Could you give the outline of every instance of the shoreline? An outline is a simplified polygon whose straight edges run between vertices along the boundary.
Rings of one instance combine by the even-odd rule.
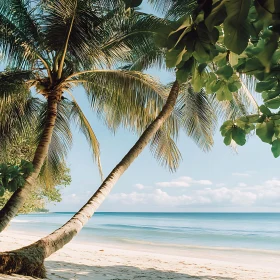
[[[72,242],[47,259],[45,263],[47,271],[47,278],[53,280],[63,279],[100,280],[114,280],[147,279],[151,280],[168,279],[180,280],[191,279],[202,280],[206,279],[225,280],[230,280],[234,279],[238,280],[269,279],[279,279],[280,271],[280,253],[264,254],[261,252],[254,254],[248,254],[237,252],[221,250],[218,253],[213,250],[184,250],[184,255],[171,253],[157,248],[151,248],[147,251],[146,247],[141,250],[134,246],[121,248],[117,247],[112,244],[106,244],[90,242],[82,242],[74,239]],[[13,231],[8,229],[0,234],[0,251],[16,249],[29,244],[44,236],[43,234],[20,231]],[[12,276],[0,275],[0,279],[31,279],[30,277]]]

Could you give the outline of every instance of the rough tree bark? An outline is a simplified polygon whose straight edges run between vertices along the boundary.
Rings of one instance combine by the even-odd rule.
[[[143,150],[157,131],[171,114],[174,108],[179,92],[179,85],[177,81],[175,81],[164,106],[157,117],[148,127],[143,133],[140,138],[108,176],[94,194],[82,208],[67,222],[61,227],[49,235],[30,245],[14,251],[8,252],[0,253],[0,273],[14,273],[44,278],[45,276],[44,259],[63,247],[66,244],[72,240],[74,236],[78,233],[92,216],[110,192],[117,181],[120,177]]]
[[[36,179],[38,176],[47,155],[52,136],[53,131],[55,124],[57,113],[57,103],[58,101],[56,95],[50,95],[48,98],[48,103],[46,123],[39,143],[34,156],[33,163],[32,161],[34,170],[26,180],[26,182],[24,186],[15,191],[4,207],[0,211],[0,232],[4,230],[11,220],[17,214],[19,210],[23,205],[26,199],[32,190]]]

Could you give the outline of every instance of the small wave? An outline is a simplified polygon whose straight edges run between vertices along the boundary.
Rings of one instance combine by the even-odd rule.
[[[28,220],[13,220],[10,222],[15,223],[34,223],[34,221]]]
[[[115,239],[120,242],[132,244],[138,244],[144,246],[142,245],[153,246],[163,248],[176,248],[176,250],[180,249],[181,250],[208,250],[223,251],[240,252],[268,254],[271,254],[280,255],[280,252],[275,250],[262,249],[246,248],[223,247],[209,246],[190,245],[178,244],[171,244],[156,242],[152,242],[141,240],[135,240],[124,238],[118,238],[120,239]]]
[[[132,225],[116,224],[104,224],[103,226],[106,227],[114,228],[125,229],[132,229],[139,230],[137,229],[152,230],[163,230],[167,228],[168,227],[158,227],[152,226],[138,225],[140,226],[136,225]],[[101,227],[102,229],[102,225]]]

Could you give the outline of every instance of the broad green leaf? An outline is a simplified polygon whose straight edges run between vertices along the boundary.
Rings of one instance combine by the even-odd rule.
[[[175,67],[177,65],[182,61],[182,58],[185,52],[186,52],[185,47],[183,50],[179,50],[175,49],[169,50],[166,54],[166,66],[169,68]]]
[[[262,97],[264,101],[265,102],[271,99],[273,99],[278,96],[280,95],[280,92],[278,87],[273,90],[265,92],[262,93]]]
[[[168,49],[173,48],[176,42],[177,41],[173,41],[172,38],[169,37],[169,35],[172,30],[172,26],[164,26],[157,30],[156,29],[155,42],[156,46],[163,48],[167,48]]]
[[[261,41],[262,43],[261,48],[262,46],[262,50],[257,56],[257,57],[263,65],[265,67],[265,71],[268,72],[270,71],[270,67],[272,59],[274,53],[278,47],[278,44],[279,34],[276,33],[271,31],[265,31],[264,36],[266,33],[266,38]]]
[[[204,80],[202,78],[200,73],[199,72],[198,67],[195,67],[192,79],[191,81],[193,88],[195,92],[199,92],[204,85]]]
[[[211,82],[210,85],[211,93],[215,93],[222,87],[222,83],[221,80],[215,80]]]
[[[263,114],[267,116],[271,116],[272,114],[272,113],[265,105],[261,105],[259,108],[259,109]]]
[[[210,43],[215,45],[219,38],[219,32],[217,28],[215,28],[211,31],[208,30],[204,23],[199,23],[201,24],[198,24],[196,29],[197,33],[197,35],[199,39],[202,43],[208,44]]]
[[[181,84],[187,82],[189,78],[189,74],[186,70],[185,72],[185,69],[181,68],[182,69],[178,69],[176,72],[176,77],[177,81]]]
[[[256,58],[252,58],[244,61],[239,59],[242,64],[243,61],[243,64],[239,65],[239,63],[236,67],[237,71],[242,70],[242,72],[247,73],[247,72],[253,75],[260,72],[264,69],[264,67],[260,61]]]
[[[190,27],[192,24],[192,20],[190,16],[191,15],[188,15],[184,16],[176,22],[179,24],[179,27],[175,30],[171,32],[170,31],[170,35],[171,35],[183,29],[186,29],[186,27]]]
[[[241,85],[240,81],[235,81],[233,82],[228,84],[228,88],[230,92],[236,92],[240,89],[242,85]]]
[[[226,65],[227,63],[227,52],[222,52],[224,53],[218,53],[220,54],[216,56],[213,60],[217,65],[218,67],[222,67]]]
[[[261,92],[265,91],[270,90],[276,86],[277,82],[274,78],[273,80],[271,80],[259,82],[256,85],[256,90],[257,92]]]
[[[276,98],[271,99],[265,102],[265,105],[269,108],[274,109],[278,109],[280,106],[280,97],[276,97]]]
[[[258,13],[258,16],[263,25],[262,27],[267,27],[273,23],[273,18],[272,14],[273,14],[275,7],[274,4],[274,0],[263,0],[259,3],[260,2],[256,1],[256,9]],[[272,11],[273,11],[273,12],[269,12]],[[279,0],[275,0],[277,1]]]
[[[205,21],[205,25],[206,25],[209,31],[212,31],[214,27],[214,26],[219,25],[224,21],[227,15],[224,3],[227,1],[223,0],[222,0],[220,4],[215,7],[208,16]]]
[[[183,83],[188,81],[190,76],[190,74],[193,68],[194,63],[194,59],[192,58],[191,58],[187,61],[186,61],[182,67],[176,71],[176,77],[179,83]]]
[[[274,128],[274,133],[276,137],[279,137],[280,135],[280,125],[278,124],[279,125],[275,125]]]
[[[227,48],[237,54],[241,54],[244,51],[248,44],[249,38],[249,30],[248,25],[247,18],[251,4],[251,1],[245,0],[236,0],[234,1],[225,1],[225,5],[227,14],[227,17],[224,22],[224,42]]]
[[[257,114],[253,115],[251,115],[245,116],[240,118],[241,121],[245,122],[254,123],[258,121],[259,117],[259,115]]]
[[[226,136],[226,133],[234,126],[234,122],[231,120],[227,120],[229,121],[225,121],[221,127],[220,130],[222,136]]]
[[[257,124],[256,127],[256,133],[262,141],[266,143],[270,143],[272,142],[272,138],[274,134],[274,126],[273,122],[264,122],[260,124]]]
[[[228,146],[229,145],[231,144],[232,138],[232,128],[225,134],[224,143],[224,144]]]
[[[225,100],[231,101],[233,98],[232,94],[228,89],[227,87],[221,87],[216,93],[217,99],[220,101],[227,101]]]
[[[195,44],[195,51],[193,53],[194,58],[199,62],[202,63],[206,62],[210,60],[210,55],[207,48],[205,43],[203,43],[199,40],[197,40]]]
[[[236,25],[232,23],[227,21],[227,23],[225,20],[224,25],[224,32],[225,34],[224,39],[224,43],[227,48],[231,51],[237,54],[241,54],[246,48],[248,44],[249,38],[249,29],[248,25],[250,25],[246,22],[241,22],[241,24],[236,24]]]
[[[255,122],[258,123],[262,123],[266,120],[267,116],[265,115],[261,115],[257,121]]]
[[[272,144],[271,150],[275,158],[279,157],[280,153],[280,139],[277,139],[273,141]]]
[[[191,52],[187,50],[186,51],[183,55],[182,58],[182,62],[188,61],[191,57],[192,56],[192,52]]]
[[[2,197],[4,195],[5,191],[4,187],[0,186],[0,197]]]
[[[243,146],[246,142],[246,132],[244,130],[237,126],[235,126],[234,128],[233,126],[232,133],[232,138],[238,145]]]
[[[224,66],[219,68],[216,72],[216,74],[220,76],[221,77],[222,77],[227,80],[233,75],[233,70],[231,66],[227,65]]]
[[[236,125],[243,130],[244,130],[246,134],[250,133],[251,131],[255,129],[255,125],[247,122],[244,122],[239,119],[235,121]]]

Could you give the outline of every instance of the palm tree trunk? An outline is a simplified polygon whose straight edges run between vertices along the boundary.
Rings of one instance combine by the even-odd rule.
[[[26,199],[29,195],[34,185],[35,181],[38,176],[47,155],[52,136],[53,130],[55,124],[57,113],[57,97],[52,95],[48,97],[48,112],[45,125],[41,139],[35,152],[34,158],[32,163],[34,169],[30,176],[26,180],[26,182],[24,186],[15,191],[4,207],[0,211],[0,232],[4,230],[9,223],[11,219],[15,217],[19,210],[23,205]]]
[[[162,110],[154,121],[147,128],[133,147],[129,151],[103,182],[99,188],[83,207],[66,223],[61,227],[49,235],[30,245],[17,250],[0,254],[0,273],[15,273],[32,276],[41,277],[45,277],[44,260],[46,258],[61,248],[66,244],[72,240],[75,235],[79,232],[92,216],[110,192],[117,181],[120,177],[143,150],[157,131],[171,114],[174,108],[179,91],[179,85],[177,81],[175,81],[165,104]]]

